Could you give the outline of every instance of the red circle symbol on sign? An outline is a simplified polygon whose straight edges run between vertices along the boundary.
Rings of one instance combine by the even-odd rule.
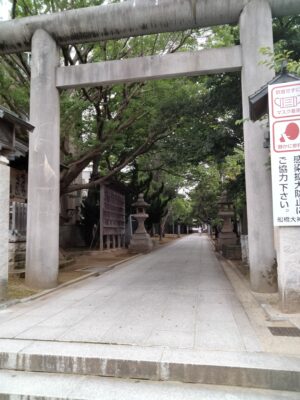
[[[285,133],[289,140],[293,140],[297,139],[297,138],[299,134],[299,128],[297,124],[295,123],[289,123],[286,128],[286,129]]]

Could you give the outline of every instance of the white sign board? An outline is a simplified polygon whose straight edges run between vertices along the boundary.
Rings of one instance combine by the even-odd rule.
[[[269,109],[270,131],[270,144],[272,172],[273,210],[274,226],[300,226],[300,81],[294,81],[296,82],[271,85],[269,87]]]

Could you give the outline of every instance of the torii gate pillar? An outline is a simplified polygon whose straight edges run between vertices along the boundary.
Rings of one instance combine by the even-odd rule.
[[[32,51],[30,105],[30,120],[36,128],[30,137],[29,158],[28,205],[27,241],[26,256],[26,282],[29,286],[41,289],[51,288],[57,286],[57,280],[59,260],[59,197],[60,119],[59,93],[56,87],[55,69],[59,64],[59,52],[56,43],[45,30],[37,29],[32,38]]]
[[[245,164],[248,226],[249,256],[251,287],[253,291],[266,293],[277,291],[275,260],[274,239],[272,213],[272,202],[271,179],[269,161],[269,150],[263,147],[264,133],[263,122],[252,123],[249,119],[249,96],[274,77],[274,70],[259,63],[263,59],[259,49],[266,47],[273,49],[272,13],[267,0],[253,0],[245,6],[240,18],[240,36],[242,48],[242,83],[244,130]]]

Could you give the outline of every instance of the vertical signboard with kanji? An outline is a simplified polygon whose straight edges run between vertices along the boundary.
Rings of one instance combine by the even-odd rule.
[[[300,81],[294,81],[296,82],[271,85],[269,87],[269,105],[270,135],[272,174],[273,208],[274,226],[300,226]]]

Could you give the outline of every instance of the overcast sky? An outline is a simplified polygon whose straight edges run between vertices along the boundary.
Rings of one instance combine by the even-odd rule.
[[[10,19],[9,12],[9,10],[11,6],[10,2],[7,0],[0,0],[0,20],[5,20]]]

